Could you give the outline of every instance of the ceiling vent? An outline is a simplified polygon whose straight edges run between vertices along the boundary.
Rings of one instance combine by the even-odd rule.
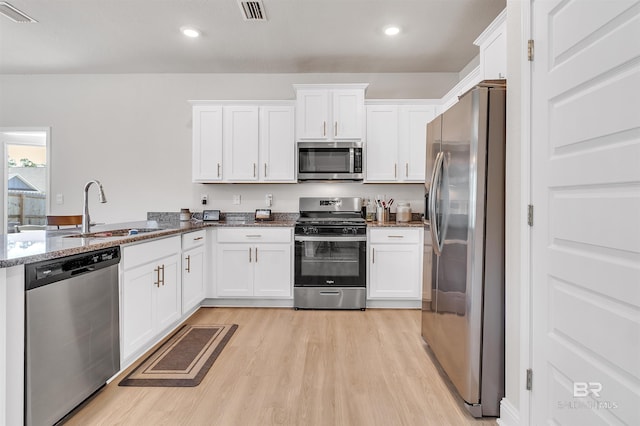
[[[33,23],[37,22],[37,21],[24,13],[10,4],[6,2],[2,1],[0,4],[0,14],[17,23]]]
[[[238,0],[239,7],[240,7],[243,18],[246,21],[267,21],[264,6],[261,0],[248,1],[244,0]]]

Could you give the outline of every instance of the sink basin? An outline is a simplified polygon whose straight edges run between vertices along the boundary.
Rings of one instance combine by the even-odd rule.
[[[123,229],[104,231],[96,232],[84,234],[80,234],[70,235],[63,238],[105,238],[120,237],[134,235],[142,233],[152,232],[162,230],[159,228],[127,228]]]

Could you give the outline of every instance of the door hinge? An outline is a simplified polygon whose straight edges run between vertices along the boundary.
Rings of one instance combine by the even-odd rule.
[[[527,45],[527,55],[528,61],[533,61],[534,59],[534,40],[530,39],[529,38]]]
[[[533,226],[534,216],[534,208],[532,204],[528,205],[527,222],[529,226]]]
[[[532,369],[527,369],[526,372],[526,390],[532,390]]]

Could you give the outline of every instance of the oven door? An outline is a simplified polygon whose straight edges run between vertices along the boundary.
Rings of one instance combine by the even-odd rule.
[[[296,235],[295,240],[295,276],[294,287],[366,287],[366,235],[352,236],[314,236]]]

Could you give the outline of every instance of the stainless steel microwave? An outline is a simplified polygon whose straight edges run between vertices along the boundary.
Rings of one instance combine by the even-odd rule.
[[[298,142],[297,146],[298,160],[298,181],[321,180],[343,180],[356,181],[363,180],[363,168],[362,141],[352,141],[350,142]]]

